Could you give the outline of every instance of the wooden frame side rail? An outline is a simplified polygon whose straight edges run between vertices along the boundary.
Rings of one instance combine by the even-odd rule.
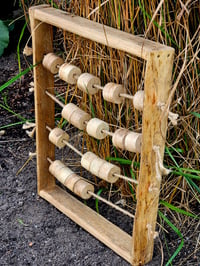
[[[58,27],[66,31],[74,33],[88,39],[131,54],[146,60],[146,67],[144,87],[144,107],[142,121],[142,143],[139,182],[137,190],[137,201],[136,212],[133,230],[133,238],[98,214],[55,185],[55,180],[48,170],[48,163],[46,159],[48,157],[53,160],[55,155],[54,146],[48,140],[48,133],[46,129],[46,125],[54,128],[54,104],[45,93],[46,87],[50,93],[54,93],[54,76],[40,64],[34,68],[36,129],[37,169],[38,194],[48,201],[65,214],[133,265],[143,265],[152,259],[154,243],[154,235],[156,223],[161,179],[162,174],[159,168],[159,159],[163,160],[165,142],[167,126],[167,113],[161,116],[162,112],[159,104],[165,104],[170,93],[172,69],[174,53],[174,49],[116,29],[53,8],[46,5],[31,7],[29,10],[32,34],[33,54],[33,62],[34,64],[42,61],[44,55],[53,51],[53,41],[52,26]]]

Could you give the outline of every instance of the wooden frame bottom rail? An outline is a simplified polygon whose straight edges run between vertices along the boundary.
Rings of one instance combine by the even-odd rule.
[[[41,190],[39,193],[40,196],[49,202],[53,205],[59,210],[91,234],[126,260],[130,263],[132,263],[131,249],[132,247],[132,237],[128,234],[115,225],[110,222],[102,216],[97,213],[88,207],[68,193],[59,187],[57,186],[50,189]]]

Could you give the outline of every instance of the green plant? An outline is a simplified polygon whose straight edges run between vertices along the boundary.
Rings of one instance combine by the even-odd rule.
[[[5,48],[8,46],[9,42],[9,31],[7,26],[6,26],[2,20],[0,20],[0,55],[1,57],[3,53]]]

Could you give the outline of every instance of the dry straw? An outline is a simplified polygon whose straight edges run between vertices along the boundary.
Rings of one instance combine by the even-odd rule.
[[[140,35],[151,40],[175,47],[175,56],[173,70],[172,91],[167,105],[162,112],[171,111],[179,114],[178,124],[175,126],[169,121],[167,136],[166,151],[164,163],[168,168],[175,167],[175,171],[180,173],[180,169],[198,170],[200,166],[199,156],[200,152],[200,114],[200,95],[199,91],[200,83],[200,43],[199,39],[200,33],[200,1],[149,1],[145,0],[135,1],[130,0],[108,1],[92,1],[88,0],[82,1],[74,0],[70,1],[50,1],[59,8],[72,13],[130,33]],[[139,90],[143,89],[143,84],[145,69],[145,62],[128,54],[99,44],[60,30],[56,32],[55,50],[63,51],[63,57],[67,63],[72,63],[81,69],[83,73],[88,72],[100,77],[102,86],[109,82],[123,84],[129,94],[133,95]],[[88,112],[111,125],[115,125],[111,131],[117,130],[120,126],[140,133],[142,122],[142,112],[135,110],[131,101],[126,100],[125,104],[118,105],[102,101],[100,90],[97,94],[89,96],[84,92],[80,91],[75,87],[76,100],[78,104],[84,111]],[[168,177],[163,179],[161,193],[161,198],[169,202],[180,202],[177,206],[192,211],[195,207],[195,202],[199,201],[197,192],[191,184],[180,174],[176,174],[172,172]],[[86,134],[84,136],[87,148],[97,154],[101,153],[102,157],[117,156],[108,137],[97,142]],[[118,151],[118,155],[130,160],[134,159],[131,153]],[[127,187],[120,187],[124,195],[130,193]],[[134,157],[135,163],[139,163],[140,159],[138,155]],[[137,169],[133,167],[137,178],[138,173]],[[24,10],[29,9],[23,2]],[[35,3],[43,3],[46,1],[35,1]],[[69,85],[67,95],[71,89]],[[199,185],[197,180],[195,184]]]

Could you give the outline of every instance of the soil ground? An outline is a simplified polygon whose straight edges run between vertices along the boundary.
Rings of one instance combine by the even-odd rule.
[[[47,202],[37,195],[36,166],[36,160],[33,158],[17,176],[18,171],[24,164],[29,156],[29,152],[35,152],[35,140],[28,137],[21,125],[16,125],[5,129],[5,133],[0,139],[0,229],[1,233],[0,246],[0,265],[57,265],[55,266],[68,265],[84,266],[93,265],[120,265],[125,266],[129,264],[100,242],[85,231]],[[1,93],[0,103],[4,105],[7,103],[10,108],[15,112],[28,119],[34,119],[34,97],[32,92],[29,92],[30,82],[33,81],[32,72],[22,78],[21,82],[17,81]],[[181,231],[184,237],[184,246],[173,262],[173,265],[200,265],[200,256],[198,244],[199,230],[197,221],[187,219],[181,227]],[[180,243],[180,239],[169,228],[165,228],[170,232],[165,234],[160,233],[160,238],[155,241],[155,250],[153,260],[147,265],[162,265],[162,257],[164,257],[164,266],[169,258],[169,253],[172,255]],[[16,54],[12,54],[4,56],[0,58],[0,84],[4,83],[18,73],[18,66]],[[130,219],[116,212],[104,205],[100,204],[100,213],[108,219],[114,222],[131,234],[132,226]],[[0,126],[6,125],[20,121],[11,113],[0,107]],[[27,68],[25,62],[22,58],[22,69]],[[166,243],[167,241],[169,250],[167,252]]]

